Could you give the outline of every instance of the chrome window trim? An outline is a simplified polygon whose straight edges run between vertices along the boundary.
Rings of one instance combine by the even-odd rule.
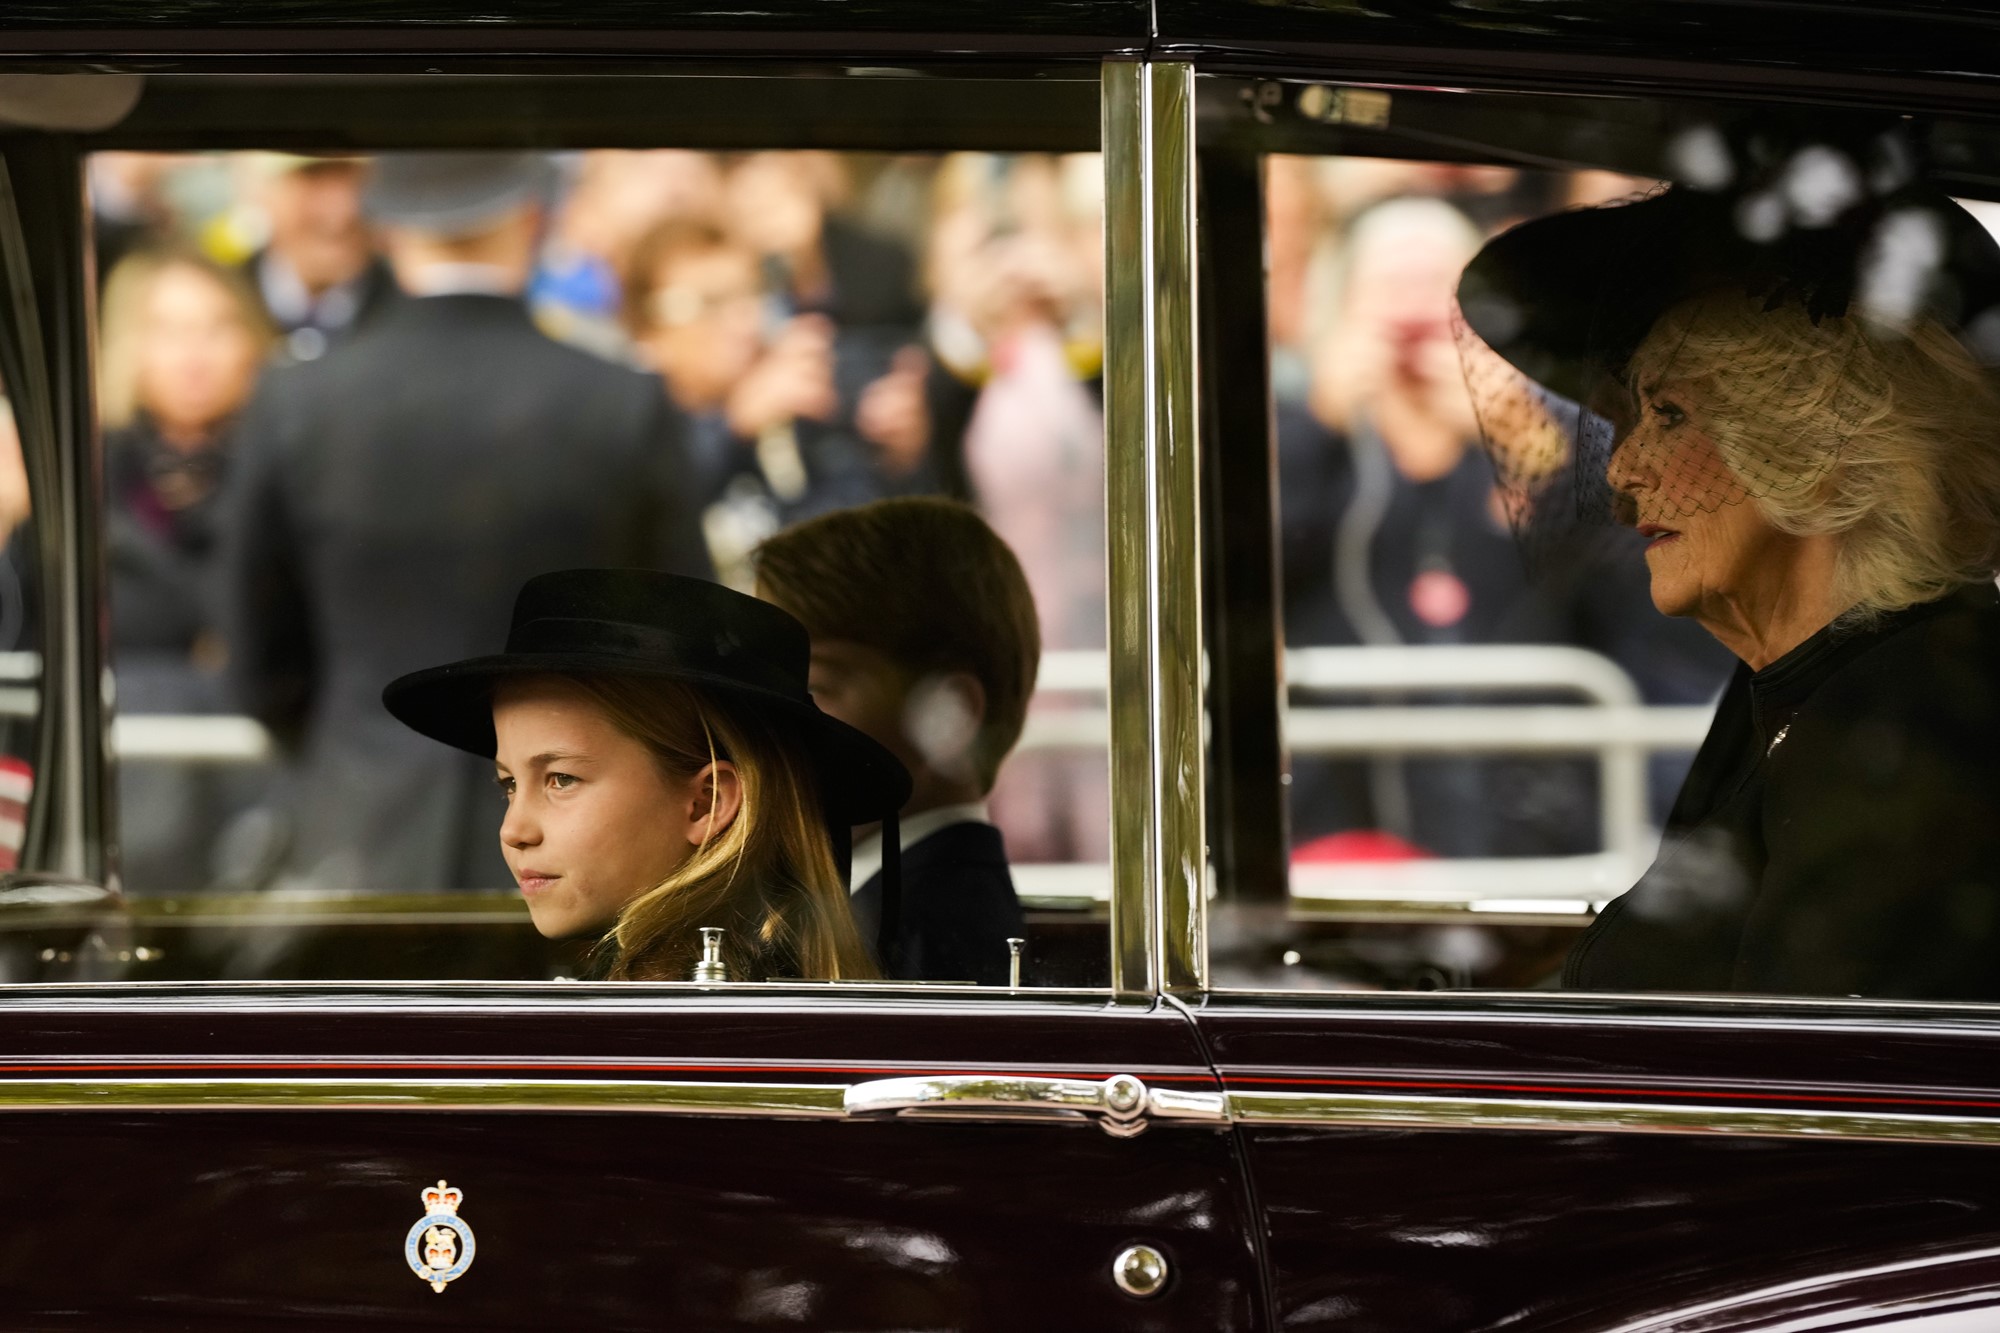
[[[1154,992],[1156,984],[1152,946],[1156,921],[1151,810],[1148,586],[1147,455],[1151,351],[1146,307],[1149,296],[1145,63],[1112,60],[1103,66],[1101,97],[1105,244],[1104,413],[1108,691],[1110,734],[1111,967],[1113,992],[1130,999]]]
[[[1197,992],[1206,984],[1204,758],[1201,697],[1200,540],[1197,491],[1196,298],[1193,65],[1185,62],[1107,61],[1103,68],[1102,95],[1106,254],[1105,391],[1108,634],[1111,748],[1113,990],[1123,996]]]
[[[297,1110],[602,1111],[843,1118],[846,1084],[767,1084],[747,1082],[578,1079],[356,1078],[293,1079],[196,1077],[180,1078],[28,1078],[0,1081],[0,1111],[71,1110]]]
[[[1233,1123],[1329,1127],[1539,1131],[1567,1133],[1629,1133],[1718,1134],[1747,1137],[1981,1144],[2000,1145],[2000,1117],[1938,1115],[1779,1108],[1733,1108],[1702,1105],[1357,1094],[1231,1091],[1227,1095],[1228,1114]]]
[[[1202,1005],[1233,1013],[1297,1014],[1311,1011],[1397,1021],[1489,1022],[1603,1026],[1682,1026],[1710,1028],[1722,1022],[1736,1029],[1809,1026],[1816,1031],[1882,1032],[1955,1031],[2000,1037],[2000,1002],[1978,1001],[1677,992],[1549,990],[1319,991],[1213,988],[1201,998]]]
[[[788,1008],[807,1001],[813,1013],[880,1012],[912,1007],[943,1008],[970,1015],[1018,1009],[1030,1012],[1132,1010],[1103,988],[1010,988],[954,983],[845,980],[707,983],[656,981],[601,982],[448,980],[395,982],[275,980],[40,982],[0,985],[0,1014],[107,1012],[129,1013],[420,1012],[432,1014],[504,1012],[537,1015],[683,1012],[691,1008],[745,1009]]]
[[[629,1078],[433,1077],[332,1076],[319,1078],[240,1076],[202,1071],[176,1077],[51,1075],[0,1079],[0,1112],[60,1110],[169,1111],[496,1111],[656,1113],[828,1119],[980,1119],[1096,1122],[1118,1137],[1131,1137],[1154,1125],[1218,1128],[1227,1126],[1227,1105],[1221,1093],[1149,1086],[1131,1073],[1092,1078],[973,1072],[811,1083]]]
[[[636,1079],[440,1078],[279,1078],[194,1076],[190,1077],[34,1077],[0,1080],[0,1113],[54,1110],[193,1111],[348,1110],[606,1112],[851,1119],[850,1092],[861,1083],[773,1083]],[[1197,1115],[1168,1117],[1193,1123],[1370,1129],[1505,1130],[1577,1133],[1717,1134],[1747,1137],[2000,1145],[2000,1117],[1579,1101],[1230,1091],[1219,1111],[1204,1100]]]

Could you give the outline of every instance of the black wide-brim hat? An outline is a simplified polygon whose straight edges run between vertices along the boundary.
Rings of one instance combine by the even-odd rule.
[[[1590,402],[1607,375],[1618,375],[1662,314],[1685,299],[1730,290],[1775,304],[1795,301],[1813,317],[1842,316],[1869,296],[1869,268],[1910,219],[1937,239],[1935,254],[1909,277],[1918,288],[1911,305],[1972,345],[2000,331],[2000,245],[1970,213],[1943,192],[1918,182],[1864,201],[1827,225],[1811,226],[1788,218],[1765,240],[1745,233],[1760,231],[1749,211],[1758,197],[1738,191],[1705,191],[1678,185],[1637,201],[1572,210],[1524,222],[1488,242],[1465,268],[1458,289],[1459,310],[1472,332],[1534,382],[1576,403]],[[1973,345],[1974,354],[1990,366],[1998,349]]]
[[[492,712],[493,689],[502,680],[536,675],[615,676],[671,680],[700,688],[793,734],[814,766],[827,821],[837,827],[864,824],[893,816],[911,795],[911,776],[893,754],[865,734],[821,712],[807,690],[809,637],[799,621],[775,606],[707,581],[645,570],[579,569],[540,575],[526,583],[516,600],[504,651],[411,673],[389,683],[382,696],[389,713],[423,735],[490,760],[497,748]]]

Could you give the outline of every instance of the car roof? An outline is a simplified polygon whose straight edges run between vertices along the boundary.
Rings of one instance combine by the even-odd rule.
[[[1559,74],[1587,61],[1600,75],[1661,76],[1704,67],[1753,87],[1836,78],[1891,88],[1902,79],[1950,80],[1973,96],[2000,97],[2000,3],[1995,0],[1879,0],[1875,3],[1816,0],[1415,0],[1371,4],[1348,0],[1158,0],[1154,50],[1161,55],[1200,51],[1226,61],[1232,56],[1275,68],[1292,60],[1313,65],[1408,66],[1417,52],[1430,68]]]
[[[1716,96],[1828,97],[1851,103],[1977,111],[2000,109],[2000,0],[1336,0],[754,0],[286,0],[14,0],[0,15],[0,69],[42,69],[65,59],[96,70],[123,59],[163,73],[162,56],[200,60],[266,52],[358,61],[400,55],[757,58],[893,67],[969,59],[1058,62],[1123,56],[1199,60],[1211,71],[1265,76],[1472,83],[1553,90],[1618,86]]]

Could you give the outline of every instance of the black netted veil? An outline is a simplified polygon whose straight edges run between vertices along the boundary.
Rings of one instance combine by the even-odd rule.
[[[1948,335],[1982,365],[2000,362],[2000,247],[1962,207],[1918,178],[1911,153],[1891,135],[1836,143],[1797,140],[1780,150],[1765,136],[1745,149],[1708,130],[1711,141],[1707,189],[1677,184],[1625,202],[1532,220],[1492,240],[1466,269],[1459,290],[1459,343],[1466,379],[1509,518],[1533,564],[1616,521],[1635,521],[1632,493],[1644,494],[1648,520],[1671,529],[1676,516],[1812,489],[1834,467],[1854,433],[1874,426],[1886,409],[1877,371],[1899,341]]]

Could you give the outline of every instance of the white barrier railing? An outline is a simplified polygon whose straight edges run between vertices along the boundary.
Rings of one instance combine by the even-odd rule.
[[[242,716],[135,714],[116,717],[111,730],[113,753],[123,762],[167,762],[232,765],[265,763],[275,751],[268,731],[255,719]]]
[[[1598,757],[1602,852],[1581,856],[1294,865],[1289,878],[1293,900],[1324,903],[1459,904],[1481,910],[1539,914],[1581,913],[1628,888],[1650,860],[1653,851],[1645,768],[1650,753],[1695,750],[1709,727],[1712,706],[1646,706],[1630,676],[1612,660],[1587,650],[1563,645],[1471,645],[1444,647],[1325,647],[1289,649],[1284,658],[1289,692],[1383,697],[1461,693],[1485,696],[1575,694],[1582,704],[1291,704],[1283,719],[1285,745],[1294,754],[1345,756],[1473,754],[1584,754]],[[1092,750],[1108,745],[1108,710],[1080,702],[1031,712],[1018,750]],[[1014,868],[1017,887],[1029,899],[1108,898],[1107,867],[1021,865]],[[1051,652],[1043,658],[1038,694],[1104,695],[1106,664],[1100,652]]]

